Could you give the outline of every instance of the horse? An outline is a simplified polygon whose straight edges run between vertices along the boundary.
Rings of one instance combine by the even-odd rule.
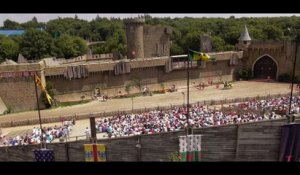
[[[233,87],[232,83],[225,82],[223,83],[224,85],[224,89],[231,89]]]

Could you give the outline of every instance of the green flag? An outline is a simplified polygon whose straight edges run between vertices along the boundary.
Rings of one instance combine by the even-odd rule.
[[[205,53],[201,53],[196,51],[194,51],[190,49],[189,49],[188,53],[189,61],[207,61],[211,60],[210,56],[209,55]]]
[[[197,60],[201,60],[201,56],[200,53],[189,49],[188,55],[189,57],[189,61]]]

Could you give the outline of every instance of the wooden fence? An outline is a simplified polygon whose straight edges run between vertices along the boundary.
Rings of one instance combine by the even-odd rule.
[[[203,161],[278,161],[279,157],[281,133],[281,126],[287,123],[287,119],[278,119],[247,123],[195,129],[193,131],[194,134],[202,134],[202,149]],[[179,150],[179,142],[178,137],[186,134],[186,132],[182,130],[181,131],[165,133],[118,138],[106,139],[97,140],[98,143],[106,144],[107,161],[170,161],[168,157],[174,152]],[[56,161],[84,161],[84,153],[83,144],[90,143],[88,140],[82,140],[73,142],[48,144],[47,148],[54,148]],[[33,153],[32,150],[41,147],[38,145],[30,145],[24,146],[0,147],[0,161],[34,161]],[[295,122],[300,122],[298,116]],[[137,147],[138,141],[141,145],[141,147]]]

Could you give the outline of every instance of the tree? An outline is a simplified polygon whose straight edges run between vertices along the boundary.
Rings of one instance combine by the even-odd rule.
[[[38,60],[47,57],[51,56],[55,56],[54,52],[53,52],[55,47],[54,44],[54,42],[52,38],[47,32],[33,29],[28,29],[30,30],[27,30],[23,37],[21,44],[21,51],[22,55],[29,59],[36,59]]]
[[[266,36],[267,38],[265,39],[271,40],[275,40],[279,41],[283,39],[283,31],[277,27],[272,25],[268,25],[264,27],[263,32]]]
[[[73,39],[75,50],[76,51],[74,56],[79,56],[85,54],[87,52],[87,48],[88,48],[86,43],[82,38],[78,37],[74,37]]]
[[[171,46],[170,50],[170,54],[173,55],[177,55],[185,53],[181,47],[179,46],[177,45],[179,44],[173,43]]]
[[[189,49],[191,49],[196,50],[196,51],[200,49],[200,41],[201,31],[193,31],[189,33],[183,38],[183,47],[182,49],[186,51]]]
[[[69,35],[65,34],[64,34],[57,39],[55,43],[57,48],[61,51],[63,58],[64,56],[67,60],[68,59],[72,57],[76,57],[85,54],[87,50],[87,46],[85,41],[82,39],[78,37],[73,37]]]
[[[89,22],[84,20],[71,18],[61,18],[59,19],[51,20],[47,23],[46,27],[46,31],[54,37],[57,34],[55,33],[66,34],[73,36],[77,36],[81,37],[85,39],[90,39],[92,34],[91,29]]]
[[[30,28],[35,29],[44,28],[45,26],[45,24],[43,23],[39,23],[36,17],[33,17],[32,20],[26,22],[21,24],[22,28],[24,28],[25,30],[32,29]]]
[[[219,51],[223,51],[225,50],[224,45],[225,47],[225,42],[221,37],[217,36],[212,36],[212,46],[213,50],[218,52]]]
[[[38,23],[38,21],[36,17],[35,16],[32,18],[32,22],[37,23]]]
[[[60,50],[62,55],[59,56],[61,56],[68,59],[69,58],[73,57],[74,56],[76,51],[75,50],[74,44],[73,42],[73,38],[69,35],[63,34],[65,35],[60,36],[56,41],[55,44],[58,49],[59,50]]]
[[[4,24],[3,28],[6,29],[22,29],[21,25],[18,23],[14,21],[12,21],[8,19],[7,19],[2,23]]]
[[[19,52],[19,44],[14,41],[13,39],[6,37],[7,38],[3,38],[0,42],[0,54],[2,58],[6,58],[15,60],[16,62]]]

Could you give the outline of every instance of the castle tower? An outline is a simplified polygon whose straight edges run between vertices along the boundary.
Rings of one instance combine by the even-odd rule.
[[[140,58],[144,58],[144,43],[143,38],[144,38],[143,34],[144,30],[144,25],[145,21],[144,17],[137,17],[139,18],[135,18],[125,19],[124,22],[126,26],[127,46],[127,58],[130,59]]]
[[[249,46],[251,43],[251,38],[248,31],[246,24],[244,27],[244,31],[241,34],[241,35],[238,40],[239,40],[239,42],[237,46],[237,49],[240,50],[246,50]]]

